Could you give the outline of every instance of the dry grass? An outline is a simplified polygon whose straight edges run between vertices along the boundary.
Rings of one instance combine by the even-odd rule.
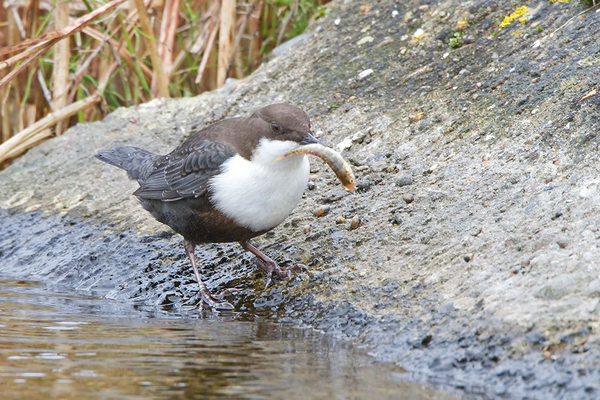
[[[192,96],[221,86],[228,77],[240,78],[250,73],[277,44],[300,33],[317,12],[323,13],[322,0],[251,0],[247,3],[231,0],[115,0],[104,2],[97,0],[50,1],[46,0],[7,0],[0,10],[0,168],[33,146],[53,135],[58,135],[75,123],[102,119],[106,114],[119,107],[142,103],[156,97]]]

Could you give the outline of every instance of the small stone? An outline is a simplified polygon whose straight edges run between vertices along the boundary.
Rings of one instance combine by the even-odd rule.
[[[470,233],[472,237],[473,236],[475,237],[477,236],[482,232],[482,228],[481,227],[477,227],[477,228],[472,229]]]
[[[560,211],[557,211],[554,216],[551,217],[552,220],[554,220],[562,216],[564,214]]]
[[[354,134],[352,138],[352,141],[358,143],[362,143],[364,140],[366,136],[366,133],[362,132],[358,132]]]
[[[498,59],[499,57],[497,53],[495,52],[494,52],[491,57],[493,59]]]
[[[403,195],[403,200],[408,204],[412,203],[414,200],[414,196],[411,194],[407,194]]]
[[[336,218],[335,223],[337,224],[341,224],[345,222],[347,220],[342,216],[340,216]]]
[[[151,382],[145,381],[143,381],[138,384],[141,386],[150,386],[152,385]]]
[[[363,71],[358,74],[358,79],[362,80],[363,79],[369,76],[374,73],[373,69],[368,69]]]
[[[350,149],[352,145],[352,141],[351,138],[348,137],[343,140],[336,146],[337,148],[340,152]]]
[[[551,358],[552,356],[551,352],[547,350],[543,350],[545,351],[542,351],[542,356],[547,359]]]
[[[329,213],[330,209],[330,207],[326,205],[327,206],[320,207],[316,212],[316,216],[320,218],[321,217],[325,216]]]
[[[468,253],[468,254],[463,257],[463,258],[465,262],[469,262],[472,261],[473,257],[474,257],[473,253]]]
[[[363,44],[372,42],[375,39],[371,36],[367,36],[361,39],[357,42],[357,45],[361,45]],[[371,71],[372,73],[372,70]]]
[[[526,258],[521,261],[520,266],[524,268],[529,266],[530,264],[530,260],[531,262],[530,258]]]
[[[307,188],[310,190],[314,190],[316,186],[314,182],[313,181],[309,181],[307,184]]]
[[[562,249],[566,248],[569,245],[569,241],[565,238],[561,238],[556,242],[558,246]]]
[[[518,99],[516,104],[517,106],[518,107],[523,105],[528,101],[530,96],[528,95],[526,95]]]
[[[553,178],[551,176],[547,176],[546,178],[545,176],[545,183],[547,183],[547,184],[553,181]]]
[[[305,226],[303,229],[303,233],[306,234],[308,234],[310,231],[310,226]]]
[[[354,216],[351,220],[350,225],[350,229],[352,230],[357,229],[360,225],[361,221],[359,216]]]
[[[396,186],[400,187],[405,186],[411,185],[413,182],[412,176],[404,175],[396,178],[395,181]]]

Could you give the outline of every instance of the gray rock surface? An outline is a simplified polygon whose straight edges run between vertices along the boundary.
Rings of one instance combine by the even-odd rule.
[[[324,143],[340,148],[353,165],[357,178],[357,193],[346,193],[322,162],[311,159],[314,187],[284,224],[255,243],[279,261],[301,261],[312,271],[263,291],[264,279],[253,267],[251,258],[234,245],[207,246],[200,256],[210,288],[238,286],[237,308],[243,312],[274,317],[368,343],[377,359],[396,362],[407,370],[407,379],[435,382],[474,395],[538,398],[597,398],[600,394],[599,280],[600,272],[600,106],[598,60],[600,17],[593,11],[579,15],[577,1],[569,4],[529,1],[528,21],[494,29],[517,6],[512,2],[450,0],[434,3],[413,0],[400,3],[373,3],[365,14],[356,0],[334,7],[327,16],[316,21],[313,36],[242,81],[230,82],[226,89],[192,98],[161,100],[114,112],[102,122],[80,125],[32,150],[0,174],[0,254],[3,274],[54,281],[117,299],[132,299],[178,312],[197,303],[194,282],[179,239],[145,213],[130,194],[137,187],[121,171],[92,159],[94,151],[122,143],[165,153],[195,130],[222,118],[248,114],[266,104],[285,101],[301,106],[311,115],[313,129]],[[469,22],[465,30],[475,41],[452,49],[442,34],[464,17]],[[395,182],[403,175],[412,178],[412,184],[402,187]],[[327,204],[328,214],[317,219],[314,211]],[[357,229],[349,229],[353,217],[361,221]],[[412,34],[419,28],[425,32],[417,41]],[[365,134],[361,141],[353,140],[357,132]]]

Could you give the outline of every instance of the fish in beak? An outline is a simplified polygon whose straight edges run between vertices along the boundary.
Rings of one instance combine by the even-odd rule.
[[[291,151],[277,158],[276,160],[280,160],[286,157],[296,154],[307,154],[316,156],[322,159],[334,172],[342,184],[347,190],[352,191],[355,189],[355,178],[352,170],[350,166],[340,154],[334,150],[324,145],[319,141],[310,135],[302,142],[302,144]]]

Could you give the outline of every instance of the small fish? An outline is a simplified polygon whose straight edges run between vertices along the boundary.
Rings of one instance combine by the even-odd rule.
[[[277,158],[276,161],[295,154],[300,154],[300,153],[312,155],[319,157],[329,165],[345,188],[351,191],[355,189],[355,178],[352,170],[350,166],[340,154],[334,150],[321,144],[308,144],[299,146],[290,152]]]

